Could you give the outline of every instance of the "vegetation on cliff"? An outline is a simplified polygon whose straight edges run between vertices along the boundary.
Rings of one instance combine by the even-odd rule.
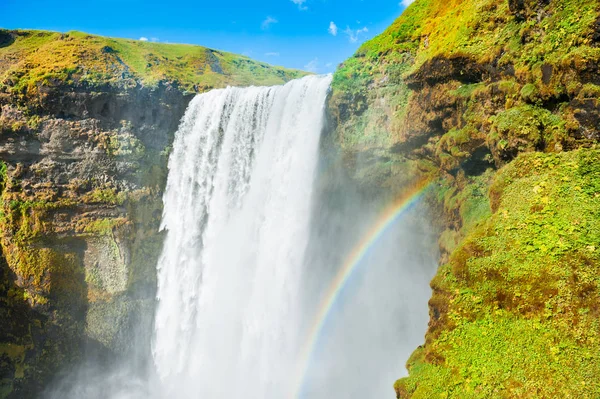
[[[362,150],[384,146],[433,160],[445,170],[451,171],[470,161],[481,161],[487,154],[500,164],[514,158],[520,151],[566,149],[577,147],[580,140],[595,141],[599,137],[595,127],[598,120],[596,101],[600,92],[597,67],[600,56],[597,28],[599,2],[575,0],[553,2],[493,0],[447,1],[420,0],[413,3],[387,31],[361,46],[355,56],[344,63],[334,76],[333,112],[339,124],[338,135],[347,150]]]
[[[439,182],[431,200],[440,208],[443,231],[439,241],[442,254],[440,270],[432,283],[434,293],[430,303],[430,322],[425,344],[408,361],[410,375],[395,384],[398,398],[595,397],[600,395],[598,360],[600,276],[600,195],[599,110],[600,96],[600,1],[567,0],[481,0],[459,1],[416,0],[387,31],[363,45],[335,74],[330,105],[331,118],[348,163],[356,168],[355,178],[368,188],[375,172],[377,181],[397,191],[406,185],[407,173],[415,179],[424,174]]]
[[[73,86],[78,85],[86,88],[101,87],[108,84],[120,87],[134,86],[139,83],[152,86],[161,81],[168,81],[188,91],[197,92],[228,85],[263,85],[278,84],[306,74],[304,72],[285,69],[252,60],[246,57],[193,45],[156,43],[144,41],[102,37],[74,31],[69,33],[23,30],[0,30],[0,91],[31,98],[44,92],[43,88],[64,85]]]
[[[399,396],[419,398],[448,397],[466,398],[489,397],[597,397],[600,393],[597,377],[600,372],[600,245],[600,150],[583,149],[559,154],[530,153],[521,155],[495,175],[489,191],[493,213],[467,232],[467,236],[440,269],[432,284],[434,294],[430,302],[432,313],[425,346],[416,351],[408,363],[410,377],[399,381],[395,386]]]

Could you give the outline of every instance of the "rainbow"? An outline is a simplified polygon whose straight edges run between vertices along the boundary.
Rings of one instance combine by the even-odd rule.
[[[417,184],[407,191],[391,205],[384,210],[378,220],[369,231],[365,234],[360,242],[356,245],[335,277],[329,289],[322,302],[313,324],[309,331],[308,339],[301,352],[299,365],[301,369],[295,382],[292,398],[299,398],[302,392],[303,385],[310,365],[312,354],[332,309],[345,286],[364,257],[373,246],[399,218],[413,205],[418,202],[430,185],[426,180]]]

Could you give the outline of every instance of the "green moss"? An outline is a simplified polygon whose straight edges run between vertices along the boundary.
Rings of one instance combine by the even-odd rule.
[[[545,397],[597,397],[600,393],[600,386],[596,377],[600,372],[600,307],[596,301],[600,291],[600,202],[599,182],[600,150],[581,150],[557,155],[535,153],[522,155],[499,173],[492,188],[497,204],[493,215],[469,230],[467,237],[442,268],[432,283],[434,295],[430,303],[439,315],[430,326],[425,347],[415,353],[409,362],[411,376],[396,383],[398,394],[414,398]]]
[[[463,237],[462,237],[458,231],[451,229],[445,229],[440,235],[438,242],[438,244],[442,253],[450,253],[455,250],[458,245]]]
[[[142,142],[137,137],[130,135],[115,134],[108,137],[108,142],[106,145],[108,154],[117,157],[126,157],[128,161],[138,161],[146,154],[146,149]],[[128,124],[123,128],[131,128]]]
[[[449,91],[449,94],[453,96],[464,98],[471,98],[476,92],[478,90],[486,86],[482,83],[475,83],[473,84],[465,84],[458,87],[457,89]]]
[[[491,130],[488,141],[492,147],[496,148],[502,153],[515,153],[529,151],[542,148],[550,142],[562,142],[568,135],[565,126],[565,121],[559,116],[552,113],[546,109],[530,105],[522,105],[502,111],[490,119],[492,123]]]
[[[565,111],[566,94],[598,97],[595,89],[587,81],[569,89],[565,86],[580,78],[573,71],[592,70],[600,59],[600,50],[592,42],[599,5],[598,1],[571,0],[547,4],[524,1],[521,19],[510,10],[508,1],[486,0],[436,2],[428,0],[417,0],[385,32],[362,45],[353,57],[343,63],[334,75],[330,105],[341,123],[338,132],[345,149],[361,151],[371,147],[394,146],[417,134],[440,134],[440,124],[445,132],[466,128],[483,133],[493,130],[487,143],[498,164],[508,161],[521,151],[574,147],[570,136],[576,136],[582,122]],[[445,169],[456,168],[471,150],[453,146],[437,152],[438,162]],[[367,128],[371,124],[383,127],[382,131]],[[423,90],[422,86],[437,84],[430,90]],[[492,127],[494,117],[501,126]],[[524,129],[518,129],[519,122],[525,122]],[[472,78],[464,76],[475,70]]]
[[[530,103],[536,103],[539,99],[539,92],[536,85],[531,83],[529,83],[522,87],[520,94],[522,99],[527,102]]]
[[[480,132],[471,125],[467,125],[460,129],[452,129],[443,135],[437,143],[436,148],[436,155],[438,159],[440,167],[445,170],[451,170],[459,168],[463,162],[471,158],[473,150],[473,146],[477,147],[482,138]]]
[[[509,9],[508,2],[500,2],[496,0],[478,0],[466,2],[453,0],[444,2],[417,1],[414,5],[427,11],[420,11],[422,20],[420,29],[412,32],[428,38],[428,45],[420,47],[415,66],[418,67],[434,56],[466,55],[480,61],[488,61],[502,52],[502,63],[512,62],[517,66],[532,66],[539,62],[561,63],[571,57],[571,53],[590,44],[590,35],[597,17],[597,3],[581,0],[570,0],[548,7],[549,11],[539,24],[533,18],[521,21],[515,20]],[[526,1],[526,14],[535,12]],[[394,35],[394,27],[391,27],[385,34]],[[413,13],[412,6],[404,13]],[[411,27],[406,22],[406,28]]]
[[[114,230],[128,223],[128,220],[125,218],[104,218],[100,219],[88,220],[83,220],[78,224],[77,229],[80,232],[91,235],[98,236],[103,236],[112,235]]]
[[[106,187],[98,187],[89,192],[82,196],[82,201],[89,204],[98,203],[113,205],[122,205],[126,199],[126,192],[117,192],[116,188]]]
[[[73,252],[64,252],[51,233],[51,224],[48,217],[48,212],[71,205],[73,200],[65,200],[53,201],[30,199],[24,200],[17,181],[11,178],[5,177],[4,186],[15,191],[3,190],[2,195],[2,208],[3,216],[0,220],[0,244],[8,265],[15,274],[23,289],[18,291],[21,298],[32,306],[46,305],[51,297],[57,298],[55,304],[77,302],[81,299],[81,287],[79,283],[79,278],[82,274],[82,268],[77,254]],[[43,190],[39,190],[39,196],[44,197]]]
[[[402,381],[395,386],[403,389],[414,398],[430,398],[561,397],[595,397],[600,385],[595,377],[600,372],[599,355],[590,348],[581,347],[577,339],[567,336],[540,320],[518,318],[502,310],[496,310],[494,314],[473,322],[461,324],[450,334],[443,334],[439,339],[444,342],[444,367],[423,363],[415,364],[410,371],[424,377],[422,381]],[[467,299],[472,302],[478,302],[476,297]]]
[[[5,398],[9,396],[13,391],[14,390],[13,385],[13,379],[4,378],[0,380],[0,398]]]
[[[487,190],[493,171],[492,169],[489,169],[486,174],[472,179],[470,183],[462,190],[458,194],[459,198],[458,203],[460,204],[459,209],[460,218],[462,222],[462,232],[465,234],[469,232],[482,221],[486,219],[491,213],[491,209],[489,199],[487,195]]]
[[[0,356],[4,355],[8,357],[11,363],[15,366],[14,373],[14,378],[19,379],[23,378],[25,373],[26,367],[25,357],[27,349],[31,349],[32,348],[10,343],[0,343]]]
[[[448,179],[442,180],[436,188],[436,199],[442,206],[445,214],[449,215],[458,214],[461,225],[460,230],[464,233],[471,231],[474,227],[489,216],[491,212],[490,202],[487,193],[491,180],[494,175],[494,170],[490,168],[484,173],[478,176],[467,177],[458,182]]]
[[[595,99],[600,98],[600,86],[596,85],[592,83],[588,83],[584,85],[578,90],[574,90],[578,92],[578,96],[583,99]]]

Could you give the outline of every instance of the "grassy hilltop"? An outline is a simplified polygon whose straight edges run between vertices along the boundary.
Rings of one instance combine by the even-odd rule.
[[[0,30],[0,89],[8,90],[11,94],[30,95],[38,91],[40,86],[53,86],[65,84],[78,84],[90,87],[107,84],[122,85],[137,81],[145,85],[155,85],[160,81],[176,82],[182,89],[196,92],[227,85],[264,85],[279,84],[307,73],[272,66],[242,56],[194,45],[157,43],[144,41],[103,37],[74,31],[65,33],[25,30]]]

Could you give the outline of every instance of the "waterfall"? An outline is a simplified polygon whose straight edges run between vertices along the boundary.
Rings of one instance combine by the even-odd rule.
[[[158,299],[153,346],[154,363],[166,396],[209,398],[283,398],[288,394],[300,342],[300,288],[304,254],[308,243],[313,182],[317,165],[320,135],[323,125],[325,101],[331,77],[311,76],[276,87],[227,88],[198,95],[190,104],[177,133],[169,163],[169,175],[164,200],[163,228],[168,233],[158,268]]]
[[[165,194],[162,227],[167,233],[157,268],[158,286],[152,346],[153,367],[146,368],[148,354],[126,356],[108,368],[92,359],[55,385],[46,397],[53,399],[172,399],[335,399],[394,398],[393,381],[407,373],[404,364],[415,347],[422,344],[428,318],[429,281],[437,270],[436,232],[431,231],[427,208],[416,200],[410,208],[396,199],[360,190],[348,175],[348,163],[336,153],[335,138],[324,134],[325,105],[331,76],[311,76],[276,87],[227,88],[198,95],[191,101],[174,139]],[[357,159],[351,162],[361,171],[378,165]],[[392,213],[383,212],[392,200]]]
[[[165,193],[162,228],[166,231],[164,248],[158,264],[158,291],[152,352],[156,373],[147,383],[155,398],[173,397],[209,399],[243,398],[256,399],[311,399],[393,397],[392,382],[405,373],[404,364],[413,348],[422,343],[427,321],[428,284],[436,265],[435,243],[422,209],[417,209],[389,228],[381,239],[374,241],[344,285],[334,283],[348,256],[380,217],[382,199],[361,196],[345,175],[343,163],[329,166],[320,144],[325,118],[325,105],[331,76],[311,76],[276,87],[227,88],[197,95],[189,105],[175,138]]]

